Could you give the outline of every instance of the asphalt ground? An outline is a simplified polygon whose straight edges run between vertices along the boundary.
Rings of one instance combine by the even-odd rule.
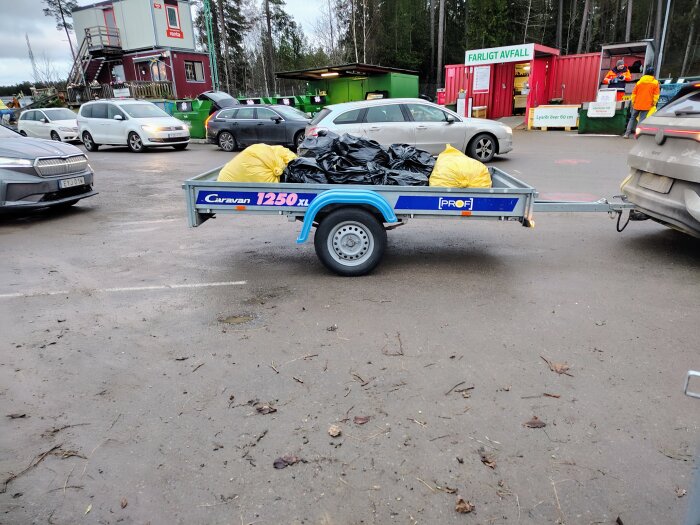
[[[0,476],[0,523],[260,524],[547,524],[679,524],[685,513],[699,433],[700,403],[681,394],[686,370],[699,367],[700,241],[648,221],[631,224],[621,235],[606,214],[538,214],[534,230],[511,222],[415,220],[391,232],[385,260],[369,277],[341,279],[322,268],[311,243],[294,244],[300,225],[272,216],[221,216],[193,230],[186,227],[182,180],[225,163],[231,155],[199,143],[184,151],[152,151],[138,155],[116,147],[90,154],[99,194],[68,211],[4,217],[0,225]],[[625,160],[631,141],[561,132],[516,132],[514,152],[492,164],[534,185],[541,193],[574,198],[613,196],[626,173]],[[458,494],[476,507],[467,515],[455,512]],[[283,469],[273,468],[276,458],[292,455],[301,460]],[[568,375],[554,372],[544,360],[569,364]],[[547,425],[541,429],[523,426],[535,416]],[[341,427],[340,437],[328,435],[330,425]]]

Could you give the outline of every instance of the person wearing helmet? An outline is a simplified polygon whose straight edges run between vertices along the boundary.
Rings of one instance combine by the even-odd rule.
[[[616,84],[622,84],[631,81],[631,74],[628,67],[625,64],[624,60],[621,59],[617,61],[615,68],[614,67],[608,72],[603,80],[603,84],[612,86]]]
[[[636,127],[637,116],[640,124],[643,121],[652,107],[656,106],[660,95],[660,88],[658,80],[654,76],[654,66],[648,66],[645,70],[645,75],[641,77],[635,86],[631,95],[632,107],[631,113],[624,136],[626,140]]]

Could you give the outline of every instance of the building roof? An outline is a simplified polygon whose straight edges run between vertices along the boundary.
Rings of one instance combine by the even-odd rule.
[[[366,64],[358,63],[350,63],[341,65],[313,68],[301,70],[281,72],[276,72],[276,77],[281,79],[302,80],[317,80],[344,77],[370,76],[379,74],[398,73],[413,75],[418,75],[417,71]]]

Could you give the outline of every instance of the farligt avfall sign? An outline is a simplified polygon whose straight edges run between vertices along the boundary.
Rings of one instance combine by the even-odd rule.
[[[476,65],[509,62],[525,62],[534,59],[534,43],[525,44],[466,51],[465,56],[465,65]]]

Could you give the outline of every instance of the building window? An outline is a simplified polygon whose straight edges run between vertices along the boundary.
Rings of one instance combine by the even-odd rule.
[[[180,23],[178,9],[177,5],[166,5],[166,11],[168,27],[174,29],[180,29]]]
[[[196,61],[185,61],[184,63],[186,80],[189,82],[204,82],[205,80],[204,76],[203,63]]]

